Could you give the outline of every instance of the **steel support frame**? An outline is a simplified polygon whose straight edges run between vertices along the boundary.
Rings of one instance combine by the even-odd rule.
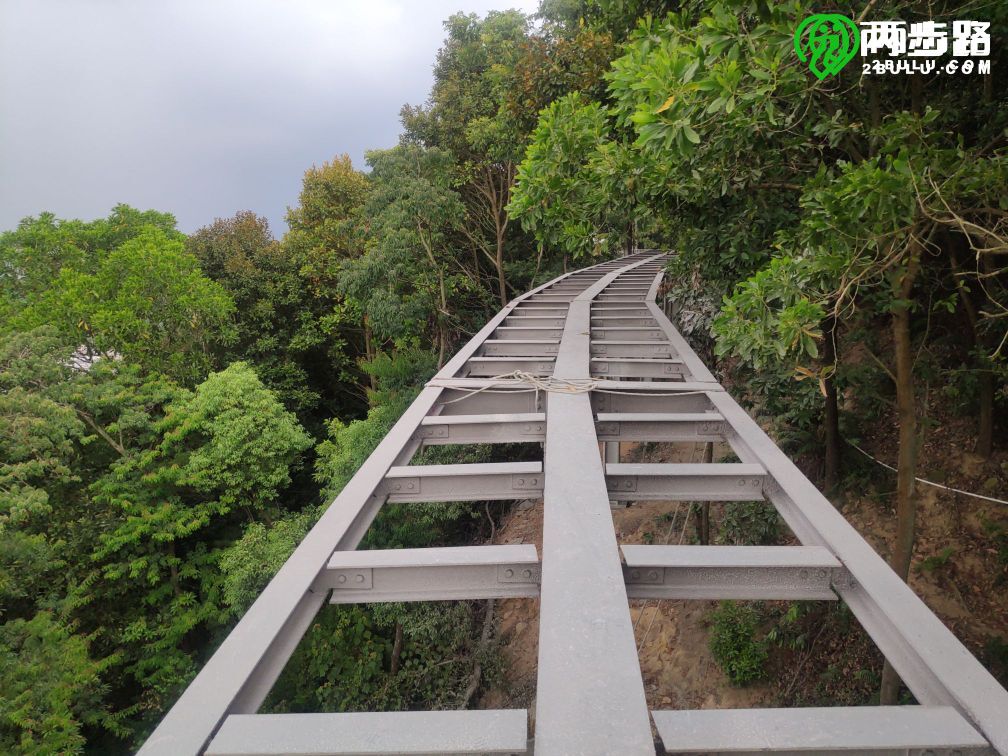
[[[877,753],[1008,753],[1008,695],[721,387],[654,301],[662,277],[657,254],[639,254],[561,277],[509,303],[432,380],[355,475],[142,747],[148,754],[243,753],[423,753],[509,753],[524,751],[525,711],[310,715],[259,715],[255,713],[325,600],[341,602],[540,596],[540,647],[536,753],[654,753],[629,613],[629,598],[765,598],[845,601],[921,703],[918,707],[650,712],[667,752],[708,752]],[[542,562],[531,547],[484,547],[353,552],[384,502],[536,497],[541,489],[545,500]],[[609,512],[609,499],[769,500],[803,544],[797,547],[623,547],[621,560]],[[409,467],[410,458],[423,444],[545,441],[544,464]],[[617,461],[620,440],[728,441],[741,465],[626,465]],[[595,380],[592,393],[546,395],[520,380],[472,377],[472,371],[538,362],[535,371],[567,379],[588,379],[591,356],[651,364],[637,380],[634,372]],[[681,368],[666,381],[646,377],[674,358]],[[612,318],[640,320],[641,326],[611,326]]]

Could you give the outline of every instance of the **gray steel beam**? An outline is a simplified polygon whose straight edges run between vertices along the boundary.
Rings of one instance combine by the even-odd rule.
[[[536,598],[539,594],[540,565],[534,545],[485,545],[480,546],[410,549],[338,551],[334,553],[327,566],[326,583],[332,590],[329,603],[344,604],[401,601],[429,601],[504,598]]]
[[[681,442],[712,442],[724,440],[726,423],[718,413],[611,413],[599,412],[596,421],[596,432],[599,440],[607,440]]]
[[[654,749],[626,593],[588,394],[551,393],[548,400],[544,464],[547,480],[544,492],[543,545],[535,751],[540,756],[563,754],[654,754]],[[612,274],[580,295],[570,306],[554,374],[557,379],[588,379],[590,300],[617,274]]]
[[[613,380],[604,378],[596,381],[595,389],[601,392],[609,391],[630,392],[640,391],[644,395],[655,397],[659,397],[667,393],[694,393],[699,392],[706,393],[720,391],[724,391],[718,384],[687,380],[675,382],[661,382]],[[685,356],[680,356],[684,364],[688,364]]]
[[[685,373],[685,366],[682,360],[677,358],[630,358],[608,357],[593,357],[590,362],[590,372],[592,376],[613,377],[660,378],[677,379]]]
[[[606,483],[610,499],[621,501],[664,500],[673,501],[753,501],[764,499],[763,488],[766,478],[766,471],[761,465],[740,463],[701,463],[647,464],[636,463],[632,464],[606,464]]]
[[[476,392],[470,389],[462,389],[444,388],[436,408],[439,415],[515,414],[543,411],[545,404],[545,400],[543,395],[530,388],[487,390]]]
[[[613,340],[666,340],[665,334],[661,328],[656,325],[650,328],[644,327],[616,326],[601,328],[593,328],[591,332],[592,338],[600,341]]]
[[[697,546],[623,545],[622,550],[625,562],[624,573],[630,598],[645,599],[684,599],[785,600],[837,600],[831,586],[834,580],[843,578],[846,573],[839,561],[824,548],[797,546]]]
[[[453,711],[362,712],[358,713],[241,715],[228,717],[205,753],[209,756],[367,756],[389,755],[414,756],[498,754],[524,754],[527,746],[527,710],[462,710]]]
[[[657,327],[653,317],[649,314],[645,316],[621,315],[598,315],[592,314],[591,323],[592,328],[604,328],[616,326],[635,327]]]
[[[666,382],[628,381],[586,378],[582,379],[590,390],[601,393],[614,392],[621,394],[633,394],[649,398],[661,398],[666,395],[683,395],[690,394],[703,395],[724,390],[717,384],[697,382]],[[428,382],[428,386],[472,391],[481,390],[535,389],[533,385],[523,380],[506,377],[501,378],[449,377],[441,378],[437,377]]]
[[[881,756],[911,756],[991,753],[987,743],[954,709],[948,707],[889,706],[885,707],[851,707],[760,709],[665,710],[651,712],[667,754],[729,754],[739,756],[772,753],[803,754],[851,754]]]
[[[423,440],[424,445],[541,442],[545,439],[545,413],[517,413],[512,414],[454,415],[441,415],[425,417],[417,432],[417,437]]]
[[[599,355],[624,358],[629,357],[641,358],[648,357],[669,359],[676,355],[669,342],[653,341],[596,341],[591,341],[590,350],[591,355]]]
[[[627,390],[614,393],[593,390],[591,397],[593,409],[604,414],[637,413],[698,413],[710,411],[711,405],[705,391],[687,391],[679,393],[672,391],[653,392]],[[676,388],[682,384],[671,384]]]
[[[469,376],[478,377],[490,377],[509,374],[515,371],[520,371],[543,376],[549,376],[553,369],[553,357],[537,357],[525,358],[519,357],[473,356],[467,362],[465,368]]]
[[[558,316],[519,313],[511,315],[505,318],[504,324],[507,326],[524,326],[531,327],[562,328],[565,318],[564,316],[556,317]]]
[[[528,340],[524,341],[514,340],[491,340],[485,342],[482,349],[482,356],[522,356],[529,357],[556,356],[559,340]]]
[[[397,466],[389,469],[380,490],[386,494],[389,503],[423,503],[469,501],[514,500],[538,496],[543,490],[543,465],[539,462],[495,463]]]
[[[716,383],[716,380],[704,363],[698,357],[655,301],[660,284],[664,273],[660,270],[653,280],[646,299],[646,304],[661,329],[663,334],[671,343],[678,356],[682,358],[686,364],[688,380]],[[719,385],[718,390],[722,390]]]
[[[521,326],[515,327],[502,327],[497,328],[494,332],[494,338],[499,340],[510,339],[515,339],[524,341],[533,340],[559,340],[563,330],[559,328],[538,328]]]

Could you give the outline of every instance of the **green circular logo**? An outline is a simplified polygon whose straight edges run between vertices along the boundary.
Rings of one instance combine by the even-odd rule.
[[[794,47],[799,59],[808,65],[812,73],[821,80],[828,76],[837,74],[857,53],[860,43],[860,36],[857,27],[851,19],[841,14],[830,13],[810,15],[797,28],[794,35]]]

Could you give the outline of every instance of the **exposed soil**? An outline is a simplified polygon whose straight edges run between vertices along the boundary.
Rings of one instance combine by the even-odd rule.
[[[772,685],[756,685],[740,688],[731,686],[712,658],[708,645],[706,618],[715,602],[697,601],[632,601],[630,611],[634,624],[648,705],[652,708],[726,708],[771,705]],[[538,645],[538,601],[517,599],[499,601],[497,607],[498,635],[503,663],[503,681],[483,695],[480,708],[515,707],[534,709]],[[670,523],[668,515],[677,509],[677,502],[641,502],[612,512],[619,543],[678,542],[687,507],[681,504],[678,518]],[[524,503],[512,510],[498,527],[494,542],[502,544],[533,543],[542,551],[542,505],[540,501]],[[630,461],[690,461],[693,444],[665,444],[641,449],[635,444],[622,444],[621,458]],[[687,538],[691,537],[694,524],[686,521]]]

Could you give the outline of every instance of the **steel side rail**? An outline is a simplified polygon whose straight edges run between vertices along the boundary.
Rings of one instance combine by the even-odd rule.
[[[727,423],[726,438],[743,463],[758,463],[768,471],[763,496],[772,502],[803,545],[826,547],[846,568],[850,579],[837,581],[834,588],[922,705],[953,707],[974,725],[999,753],[1008,754],[1008,693],[911,589],[902,580],[721,386],[717,383],[707,395],[715,411],[719,412]],[[716,381],[654,301],[662,278],[658,275],[648,293],[648,306],[680,357],[689,368],[693,381]]]

